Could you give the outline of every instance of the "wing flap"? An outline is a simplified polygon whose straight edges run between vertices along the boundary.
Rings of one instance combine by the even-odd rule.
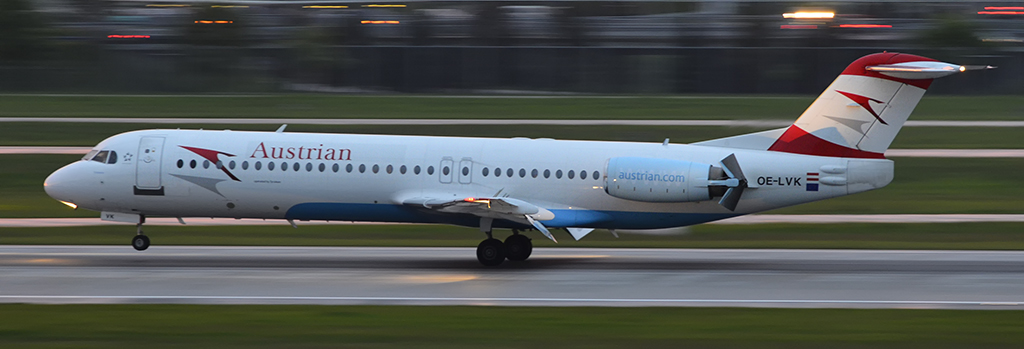
[[[405,205],[421,207],[439,212],[458,214],[469,214],[482,217],[507,220],[532,226],[553,241],[558,242],[550,232],[540,221],[552,220],[556,217],[551,211],[518,199],[511,198],[485,197],[481,198],[471,197],[460,199],[443,199],[424,197],[419,197],[401,201]]]

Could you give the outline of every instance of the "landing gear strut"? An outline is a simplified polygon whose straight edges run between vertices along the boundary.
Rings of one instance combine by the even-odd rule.
[[[142,228],[142,224],[141,222],[137,224],[137,234],[132,240],[132,247],[139,251],[147,250],[150,245],[150,241],[148,237],[143,234]]]

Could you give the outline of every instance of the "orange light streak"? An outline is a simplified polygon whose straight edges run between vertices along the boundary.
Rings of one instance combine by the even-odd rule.
[[[1024,11],[979,11],[978,14],[983,15],[1020,15],[1024,14]]]
[[[983,9],[988,10],[1024,10],[1024,7],[986,7]]]
[[[148,35],[109,35],[106,37],[111,38],[149,38],[152,36]]]
[[[892,25],[869,24],[868,24],[843,24],[838,27],[842,28],[892,28]]]
[[[382,20],[365,20],[361,21],[361,24],[399,24],[400,22],[401,21],[393,20],[386,20],[388,21]]]

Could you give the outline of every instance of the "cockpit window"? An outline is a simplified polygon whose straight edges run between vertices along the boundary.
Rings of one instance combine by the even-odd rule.
[[[109,153],[109,151],[105,151],[105,150],[97,153],[91,160],[94,161],[102,163],[106,163]]]
[[[81,159],[87,161],[92,159],[99,151],[100,150],[91,150],[85,156]]]
[[[85,160],[89,160],[108,164],[112,164],[116,163],[117,159],[117,155],[115,151],[111,151],[103,150],[102,151],[92,150],[82,159]]]

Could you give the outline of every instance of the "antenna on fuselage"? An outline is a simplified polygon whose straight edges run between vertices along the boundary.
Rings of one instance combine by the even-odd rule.
[[[283,124],[274,132],[277,133],[283,133],[285,129],[288,125],[287,124]]]

